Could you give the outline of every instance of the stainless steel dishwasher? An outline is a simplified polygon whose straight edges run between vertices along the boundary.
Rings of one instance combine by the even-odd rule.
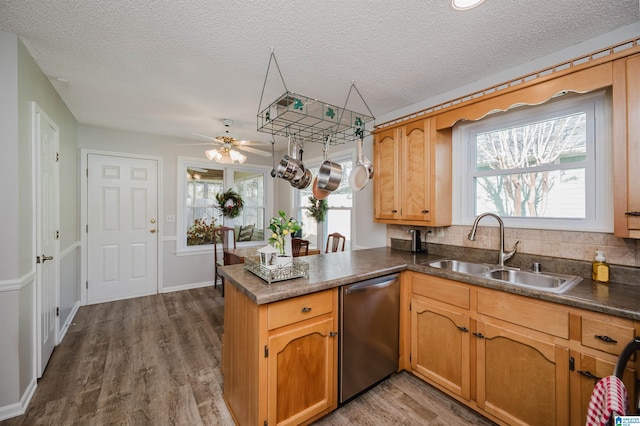
[[[341,287],[340,294],[339,385],[339,400],[341,404],[397,371],[399,356],[399,302],[400,290],[398,273],[355,283]]]

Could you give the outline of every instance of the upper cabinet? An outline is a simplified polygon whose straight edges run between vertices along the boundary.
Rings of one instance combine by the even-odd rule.
[[[613,136],[614,170],[614,236],[625,238],[640,238],[640,188],[638,184],[640,180],[640,168],[638,164],[640,160],[640,118],[640,54],[615,61],[613,65]]]
[[[375,222],[427,226],[447,226],[451,224],[451,129],[436,131],[433,118],[427,118],[377,131],[374,138],[374,166],[375,171],[374,208],[374,218]]]

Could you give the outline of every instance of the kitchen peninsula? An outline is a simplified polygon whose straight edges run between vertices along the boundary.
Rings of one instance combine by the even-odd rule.
[[[490,401],[493,395],[487,385],[492,379],[471,360],[462,356],[462,381],[458,389],[433,378],[416,353],[423,348],[415,339],[421,339],[419,312],[440,312],[444,307],[456,314],[464,312],[474,327],[489,333],[498,325],[505,327],[503,335],[511,338],[514,329],[519,335],[530,332],[525,347],[548,346],[553,369],[549,374],[556,382],[553,394],[555,398],[549,413],[550,424],[580,424],[585,396],[579,376],[569,366],[571,360],[584,370],[592,358],[598,360],[598,365],[615,360],[617,348],[602,348],[589,340],[592,328],[604,325],[608,333],[619,332],[621,346],[640,332],[640,289],[637,285],[610,283],[605,296],[591,280],[586,278],[565,293],[557,294],[516,286],[430,267],[425,264],[442,256],[412,253],[389,247],[309,256],[304,259],[309,265],[309,279],[294,279],[269,285],[240,265],[221,267],[226,287],[222,370],[224,377],[224,397],[238,425],[271,424],[298,424],[319,418],[337,408],[337,373],[338,287],[371,278],[401,272],[400,366],[497,422],[510,422],[528,415],[511,409],[508,401]],[[489,357],[488,343],[474,341],[467,333],[462,335],[463,353],[474,344]],[[542,314],[530,321],[528,315],[536,316],[538,312],[554,313],[558,324],[548,327]],[[478,375],[478,392],[470,397],[470,374]],[[636,377],[635,367],[629,363],[629,377]],[[447,353],[447,358],[456,359],[455,353]],[[549,363],[543,356],[540,364]],[[417,307],[410,311],[412,302]],[[504,407],[493,407],[504,402]]]

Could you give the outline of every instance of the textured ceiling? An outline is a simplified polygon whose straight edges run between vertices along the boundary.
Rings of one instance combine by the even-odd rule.
[[[270,140],[268,135],[256,132],[256,117],[272,47],[288,90],[342,106],[353,80],[374,115],[379,116],[565,48],[640,20],[638,0],[487,0],[472,11],[453,11],[448,0],[367,1],[363,0],[288,1],[150,0],[0,0],[0,29],[20,35],[33,56],[79,122],[131,130],[193,138],[192,133],[219,134],[223,129],[222,118],[234,119],[233,132],[244,138]],[[285,92],[282,82],[273,66],[266,83],[263,108]],[[349,109],[367,112],[357,96],[350,98]]]

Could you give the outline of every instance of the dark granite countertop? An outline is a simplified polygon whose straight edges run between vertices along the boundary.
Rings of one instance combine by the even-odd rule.
[[[500,290],[511,293],[631,319],[640,321],[640,285],[625,284],[612,282],[606,285],[596,283],[589,279],[584,278],[576,285],[564,293],[551,293],[530,288],[501,283],[496,281],[435,268],[422,264],[434,260],[444,257],[440,255],[416,254],[403,250],[386,247],[380,248],[324,254],[303,257],[304,261],[309,263],[309,279],[301,278],[269,284],[245,269],[243,265],[229,265],[221,268],[221,274],[257,304],[265,304],[397,272],[409,270],[464,282],[482,287]]]

